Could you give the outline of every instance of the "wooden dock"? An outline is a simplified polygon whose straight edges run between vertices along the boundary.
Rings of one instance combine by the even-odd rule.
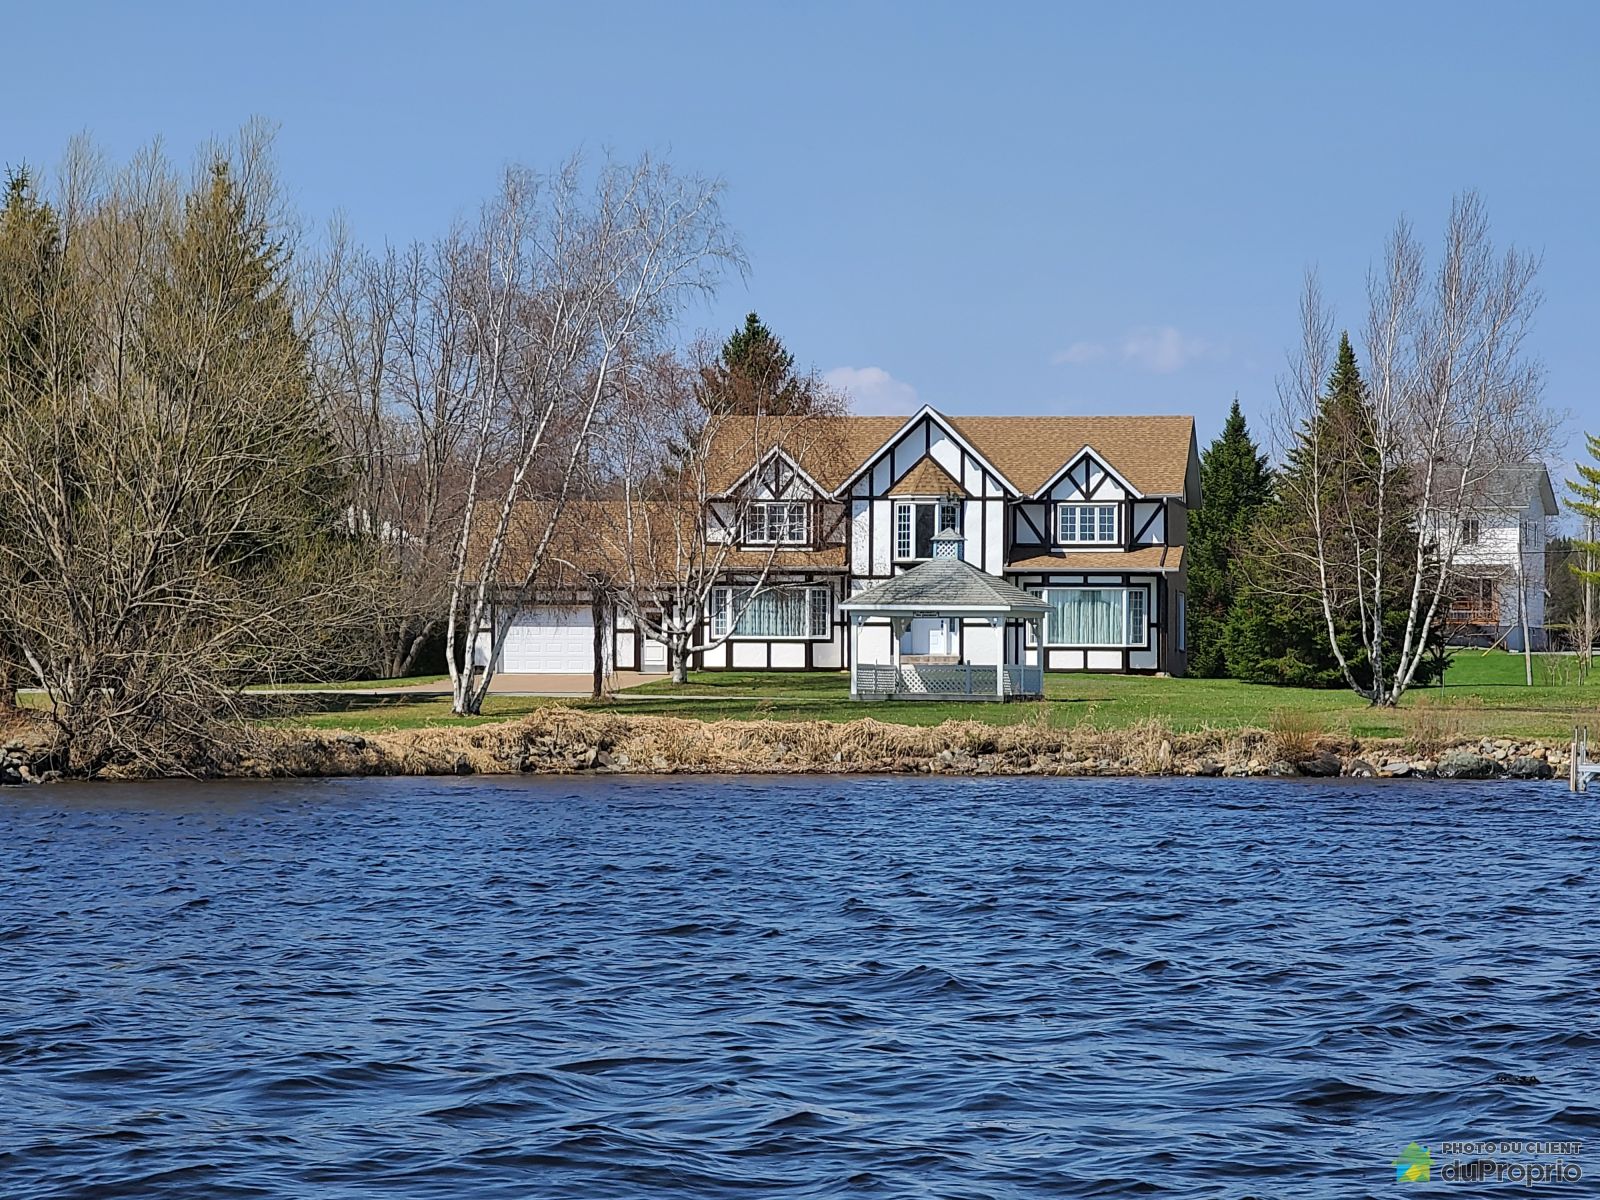
[[[1600,763],[1589,759],[1587,727],[1574,727],[1569,772],[1569,790],[1575,793],[1588,791],[1590,781],[1600,775]]]

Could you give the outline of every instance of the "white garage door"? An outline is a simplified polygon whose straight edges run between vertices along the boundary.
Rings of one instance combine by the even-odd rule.
[[[523,613],[507,632],[502,649],[501,670],[508,673],[588,673],[594,669],[592,611],[586,607],[545,607]]]

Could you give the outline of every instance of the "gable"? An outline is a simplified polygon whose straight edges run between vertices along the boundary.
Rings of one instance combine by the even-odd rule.
[[[728,494],[737,493],[764,500],[787,499],[808,499],[822,494],[823,490],[810,474],[803,470],[783,448],[773,448],[767,452],[763,460],[724,490]]]
[[[950,494],[965,494],[965,489],[947,470],[931,457],[925,457],[902,476],[886,493],[891,496],[938,496]]]
[[[712,494],[725,494],[750,473],[753,465],[778,448],[815,481],[820,490],[831,493],[876,449],[906,423],[900,417],[837,417],[721,417],[707,453],[707,484]]]
[[[1071,500],[1119,500],[1142,497],[1142,493],[1132,485],[1092,447],[1086,446],[1069,460],[1067,464],[1058,474],[1039,489],[1035,498],[1047,498],[1054,501]]]
[[[924,459],[933,459],[958,485],[955,490],[973,496],[1016,494],[1016,488],[948,420],[931,408],[924,407],[863,461],[845,480],[843,485],[854,485],[854,493],[884,495]]]

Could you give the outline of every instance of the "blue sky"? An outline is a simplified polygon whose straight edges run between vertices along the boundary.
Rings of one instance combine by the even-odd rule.
[[[1600,432],[1600,240],[1597,236],[1600,4],[1383,3],[1379,4],[569,4],[22,4],[0,6],[9,99],[0,110],[0,161],[54,167],[69,136],[88,129],[114,159],[160,134],[178,156],[260,114],[278,123],[281,172],[299,209],[316,222],[340,210],[358,236],[373,242],[432,236],[478,203],[507,161],[551,166],[575,150],[660,151],[684,168],[721,177],[752,268],[689,321],[720,333],[757,308],[800,358],[853,387],[863,408],[893,412],[924,401],[955,413],[1190,412],[1209,439],[1236,392],[1252,417],[1270,410],[1304,268],[1316,264],[1345,321],[1359,326],[1365,271],[1401,212],[1432,239],[1456,190],[1481,190],[1499,236],[1543,253],[1545,301],[1533,345],[1549,367],[1549,400]]]

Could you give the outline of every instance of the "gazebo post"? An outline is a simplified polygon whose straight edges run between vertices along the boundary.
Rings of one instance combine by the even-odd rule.
[[[1024,665],[1024,675],[1026,675],[1026,642],[1029,631],[1031,631],[1035,646],[1035,654],[1040,675],[1040,683],[1039,696],[1043,697],[1043,676],[1045,656],[1045,649],[1043,641],[1043,619],[1038,617],[1031,617],[1025,622],[1023,651]]]
[[[850,659],[850,695],[852,700],[858,699],[859,632],[863,616],[858,612],[852,611],[850,615],[849,651]]]
[[[1003,701],[1005,697],[1006,649],[1004,631],[1005,617],[990,618],[990,625],[996,631],[997,643],[996,690],[997,698]]]

